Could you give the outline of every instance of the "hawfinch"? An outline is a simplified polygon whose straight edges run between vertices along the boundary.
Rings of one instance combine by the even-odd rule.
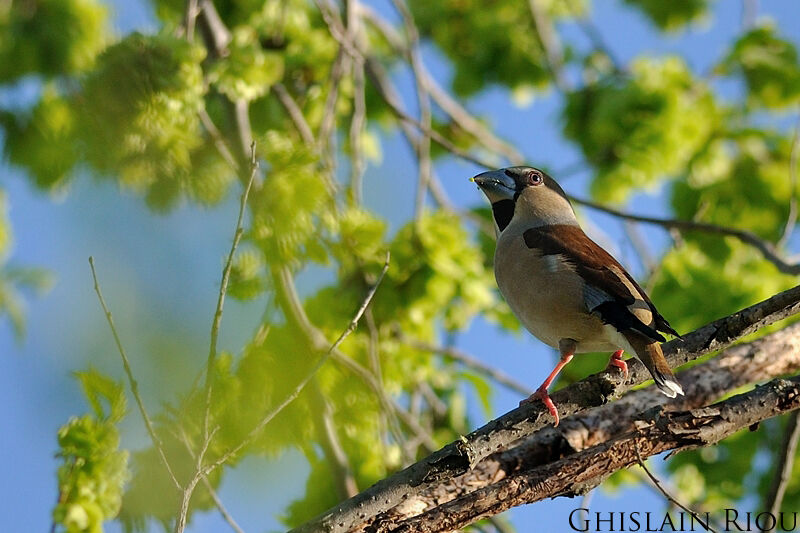
[[[666,362],[660,345],[665,339],[658,331],[680,336],[659,313],[642,288],[611,255],[588,237],[580,227],[568,198],[560,186],[549,175],[535,168],[520,166],[482,173],[472,179],[490,200],[498,236],[494,260],[495,277],[501,293],[518,319],[536,338],[560,351],[560,362],[533,395],[522,403],[540,398],[559,425],[558,413],[546,389],[576,352],[614,351],[609,363],[627,374],[627,365],[621,358],[623,351],[633,354],[645,364],[660,391],[672,398],[684,392]]]

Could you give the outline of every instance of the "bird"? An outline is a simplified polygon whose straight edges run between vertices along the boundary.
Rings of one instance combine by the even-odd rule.
[[[548,393],[549,386],[576,353],[614,351],[608,362],[628,376],[627,363],[621,358],[624,351],[637,357],[650,372],[658,389],[670,398],[685,394],[665,359],[660,343],[666,341],[661,332],[681,338],[660,313],[644,290],[615,258],[587,236],[579,224],[569,198],[557,182],[541,169],[527,166],[515,166],[481,173],[471,179],[490,201],[497,237],[494,259],[494,273],[499,290],[514,314],[531,334],[560,353],[560,361],[538,389],[520,404],[541,400],[555,420],[555,427],[559,424],[558,412]]]

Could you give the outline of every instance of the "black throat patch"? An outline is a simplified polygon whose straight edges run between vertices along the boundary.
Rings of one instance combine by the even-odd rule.
[[[508,225],[513,218],[515,203],[513,200],[505,199],[496,202],[492,204],[493,215],[496,223],[500,231],[503,231]]]

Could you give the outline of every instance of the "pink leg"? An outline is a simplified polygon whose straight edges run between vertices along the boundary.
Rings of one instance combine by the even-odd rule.
[[[628,370],[628,366],[626,362],[621,358],[624,350],[618,350],[612,354],[609,360],[609,366],[613,366],[619,368],[623,373],[626,380],[629,374]]]
[[[548,391],[549,387],[563,368],[572,360],[575,347],[575,341],[560,341],[561,359],[553,370],[546,379],[532,395],[520,402],[520,406],[540,399],[555,420],[554,427],[558,426],[560,419],[555,404],[549,396]]]

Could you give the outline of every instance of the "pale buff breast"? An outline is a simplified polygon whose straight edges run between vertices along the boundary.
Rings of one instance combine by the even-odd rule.
[[[521,234],[506,230],[498,239],[494,265],[495,275],[500,291],[515,314],[529,331],[544,343],[557,348],[560,339],[572,339],[578,342],[577,352],[606,351],[621,348],[616,338],[611,339],[608,331],[599,318],[587,312],[584,302],[584,285],[582,279],[568,266],[553,256],[542,256],[527,247]]]

